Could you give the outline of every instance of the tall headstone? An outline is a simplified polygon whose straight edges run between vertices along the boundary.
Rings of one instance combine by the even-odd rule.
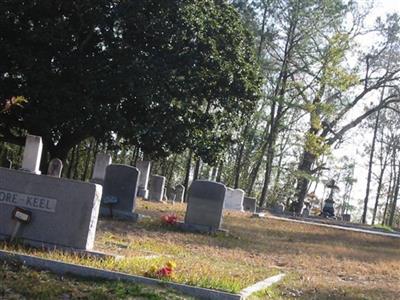
[[[23,155],[22,166],[21,170],[35,174],[41,175],[41,173],[39,169],[41,160],[43,145],[41,136],[27,135]]]
[[[272,209],[274,213],[281,214],[283,214],[285,211],[285,205],[282,203],[278,203],[274,205],[273,209]]]
[[[9,169],[13,168],[12,167],[12,163],[11,159],[7,158],[9,157],[4,157],[2,161],[2,167]]]
[[[61,176],[63,165],[62,161],[60,159],[56,158],[55,158],[51,160],[49,164],[48,169],[47,175],[55,177],[60,178]]]
[[[226,186],[221,183],[203,180],[197,180],[192,183],[188,193],[188,203],[185,218],[184,226],[189,229],[205,232],[214,232],[221,229]]]
[[[112,164],[107,167],[103,187],[103,193],[101,205],[101,214],[104,216],[110,216],[119,218],[136,219],[138,214],[135,214],[136,203],[136,199],[139,177],[139,170],[136,168],[131,166],[119,164]]]
[[[185,187],[183,185],[179,184],[175,187],[175,201],[179,203],[185,202],[184,201]]]
[[[233,210],[244,211],[243,207],[244,195],[244,191],[240,189],[236,189],[228,188],[227,189],[225,196],[224,209]]]
[[[244,211],[249,211],[247,212],[255,213],[256,211],[256,205],[257,201],[256,198],[250,197],[244,197],[243,203],[243,207]]]
[[[111,155],[103,153],[99,153],[98,155],[97,153],[93,172],[92,179],[90,180],[91,182],[103,185],[107,166],[111,164],[112,163],[112,159]]]
[[[102,187],[95,184],[48,176],[38,176],[31,173],[0,168],[0,239],[8,239],[16,230],[18,223],[16,212],[23,216],[29,216],[30,222],[19,227],[16,237],[27,244],[35,246],[74,248],[78,249],[89,250],[93,248],[100,204]]]
[[[162,201],[163,199],[165,184],[166,178],[163,176],[155,175],[151,175],[151,177],[149,187],[149,194],[148,199],[152,201]]]
[[[149,180],[150,173],[151,163],[150,161],[140,161],[136,163],[136,167],[138,168],[140,172],[139,183],[138,192],[138,196],[147,199],[148,197],[149,192],[148,188]]]

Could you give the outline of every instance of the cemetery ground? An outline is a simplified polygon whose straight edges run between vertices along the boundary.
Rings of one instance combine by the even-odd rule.
[[[188,299],[173,291],[160,288],[151,287],[129,283],[110,281],[98,281],[79,279],[68,276],[58,276],[45,271],[35,270],[19,264],[13,264],[0,262],[0,299],[14,300],[25,299],[104,299],[104,300],[133,298],[148,299]]]
[[[60,252],[49,252],[18,247],[13,249],[38,256],[139,275],[145,275],[153,268],[159,268],[171,261],[176,264],[171,281],[232,292],[237,292],[246,287],[275,274],[285,273],[286,277],[279,283],[264,291],[257,293],[254,297],[273,299],[397,299],[400,292],[400,240],[398,239],[310,225],[287,222],[265,218],[251,218],[251,214],[236,212],[225,212],[223,227],[229,230],[229,234],[220,233],[213,235],[208,235],[183,232],[170,225],[161,223],[162,216],[174,213],[182,220],[186,208],[184,204],[168,204],[143,201],[138,201],[137,212],[152,217],[143,219],[137,224],[127,222],[101,219],[98,224],[95,249],[109,253],[124,255],[126,259],[118,260],[111,259],[99,260],[84,258]],[[9,246],[1,243],[2,247],[11,250]],[[76,284],[87,284],[76,280]]]

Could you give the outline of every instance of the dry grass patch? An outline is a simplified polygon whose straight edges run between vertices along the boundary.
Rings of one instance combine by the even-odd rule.
[[[40,271],[17,264],[0,262],[0,299],[16,300],[23,299],[61,299],[65,300],[72,299],[89,299],[98,300],[102,299],[106,300],[119,299],[151,299],[155,300],[168,299],[188,299],[188,297],[184,297],[175,292],[157,287],[149,287],[137,284],[109,281],[100,281],[86,280],[68,276],[58,276],[45,271]]]
[[[138,212],[153,217],[144,219],[137,224],[121,221],[99,220],[95,249],[127,256],[123,261],[107,260],[90,260],[58,252],[46,252],[36,251],[36,255],[139,275],[143,275],[154,266],[161,267],[172,259],[177,266],[171,279],[176,282],[235,292],[277,273],[284,272],[288,274],[284,281],[272,288],[254,295],[254,298],[288,299],[292,298],[311,299],[397,299],[400,294],[400,240],[396,239],[305,224],[294,223],[265,218],[261,219],[253,218],[248,213],[227,212],[224,216],[224,227],[229,230],[229,234],[208,235],[183,232],[161,223],[160,217],[165,214],[176,213],[182,221],[186,208],[184,204],[168,204],[139,201]]]

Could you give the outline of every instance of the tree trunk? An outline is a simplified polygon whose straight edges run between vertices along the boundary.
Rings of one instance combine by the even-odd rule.
[[[397,200],[399,192],[400,178],[400,161],[397,173],[397,179],[395,185],[395,191],[393,199],[392,198],[391,209],[388,224],[389,226],[393,226],[394,217],[396,209],[397,204]]]
[[[222,176],[222,174],[224,163],[222,159],[219,164],[218,169],[216,180],[217,182],[221,182]]]
[[[297,213],[301,213],[302,207],[303,209],[304,200],[307,194],[308,184],[310,180],[309,180],[308,176],[312,176],[312,171],[311,169],[316,159],[316,156],[308,151],[304,150],[303,157],[300,165],[299,166],[298,170],[301,174],[298,178],[297,187],[296,185],[297,200],[295,208],[295,212]]]
[[[173,160],[169,169],[167,179],[167,185],[171,185],[172,178],[174,173],[174,169],[176,164],[177,158],[177,154],[175,154],[173,158]]]
[[[88,146],[88,148],[87,146],[85,157],[84,170],[82,174],[81,179],[82,181],[86,181],[87,177],[88,177],[89,165],[91,161],[91,155],[90,155],[92,151],[93,147],[93,141],[91,138]]]
[[[384,165],[381,169],[380,175],[379,175],[377,191],[376,196],[374,208],[372,220],[372,225],[376,224],[375,223],[375,220],[377,212],[378,202],[379,204],[380,192],[381,192],[383,176],[386,168],[386,161]]]
[[[252,191],[254,187],[255,181],[256,181],[259,169],[263,160],[264,155],[268,145],[266,138],[267,138],[269,130],[269,125],[267,125],[264,131],[262,140],[265,141],[262,145],[260,150],[260,154],[256,161],[254,168],[252,169],[250,174],[249,183],[247,187],[247,194],[250,195],[252,194]]]
[[[73,177],[71,177],[73,169],[73,167],[75,160],[76,150],[77,146],[73,147],[71,155],[69,162],[67,174],[67,178],[71,179]]]
[[[190,173],[192,157],[192,150],[189,150],[186,166],[185,175],[184,183],[185,189],[185,196],[184,198],[186,202],[188,191],[189,185]]]
[[[366,192],[364,200],[364,204],[362,218],[362,223],[365,224],[366,222],[368,207],[369,196],[371,179],[372,173],[372,169],[374,156],[377,133],[379,123],[380,109],[377,113],[377,114],[374,126],[374,131],[372,140],[371,145],[371,149],[368,168],[368,174],[367,179]]]
[[[247,137],[247,135],[249,128],[249,123],[247,123],[243,131],[242,138],[242,142],[240,143],[236,159],[235,171],[234,180],[234,187],[235,189],[239,188],[240,184],[240,176],[242,164],[242,160],[245,146],[245,142]]]
[[[81,155],[81,143],[76,146],[77,148],[76,155],[75,159],[73,172],[72,176],[75,180],[76,179],[79,177],[79,167]]]
[[[196,162],[193,178],[193,180],[195,180],[199,179],[200,174],[201,170],[201,158],[198,158],[198,160]]]

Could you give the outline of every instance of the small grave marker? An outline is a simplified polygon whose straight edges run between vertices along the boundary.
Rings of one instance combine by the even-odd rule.
[[[60,178],[61,176],[63,165],[62,161],[60,159],[56,158],[55,158],[50,161],[47,174],[49,176]]]

